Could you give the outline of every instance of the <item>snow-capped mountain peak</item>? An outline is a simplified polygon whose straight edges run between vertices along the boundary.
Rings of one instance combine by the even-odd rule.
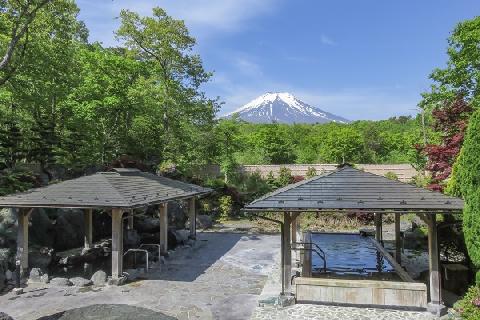
[[[311,106],[300,100],[288,92],[280,92],[274,93],[270,92],[260,96],[238,109],[224,116],[227,118],[236,114],[242,119],[248,122],[257,123],[270,123],[274,122],[283,123],[324,123],[331,122],[348,123],[349,121],[343,118]]]

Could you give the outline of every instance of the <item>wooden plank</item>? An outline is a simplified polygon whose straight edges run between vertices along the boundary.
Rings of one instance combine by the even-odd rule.
[[[400,213],[395,213],[395,254],[396,262],[399,264],[401,264],[401,248],[400,229]]]
[[[409,275],[395,260],[385,249],[382,245],[373,239],[372,238],[368,238],[388,261],[394,268],[397,273],[403,281],[410,282],[414,282],[414,281]]]
[[[195,197],[191,197],[193,198],[189,199],[189,204],[188,213],[190,225],[190,238],[192,239],[196,239],[196,218],[197,214],[196,207],[196,201]]]
[[[284,221],[283,228],[284,226],[283,235],[284,239],[283,239],[285,247],[284,253],[284,272],[283,277],[285,292],[287,294],[291,292],[291,279],[292,271],[291,242],[290,238],[291,234],[291,218],[290,213],[284,213]]]

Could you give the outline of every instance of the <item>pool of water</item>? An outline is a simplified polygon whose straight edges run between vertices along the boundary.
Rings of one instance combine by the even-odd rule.
[[[312,270],[313,276],[322,277],[358,279],[366,279],[401,281],[394,268],[377,249],[369,238],[355,234],[327,233],[312,233],[312,242],[315,243],[325,252],[327,272],[323,272],[323,262],[314,252],[312,255]]]

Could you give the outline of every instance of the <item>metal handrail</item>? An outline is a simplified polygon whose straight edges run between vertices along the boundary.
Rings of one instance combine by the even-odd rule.
[[[314,252],[321,258],[323,262],[323,268],[325,273],[327,269],[326,266],[327,262],[326,261],[326,257],[324,252],[318,245],[314,243],[295,242],[291,243],[295,245],[299,244],[302,245],[308,244],[306,245],[313,245],[317,248],[299,248],[295,247],[291,249],[294,250],[299,250],[310,251]]]
[[[146,263],[145,272],[148,272],[149,266],[149,254],[147,250],[143,249],[128,249],[124,254],[123,256],[125,256],[130,252],[134,252],[134,264],[136,268],[136,252],[142,252],[146,254]]]

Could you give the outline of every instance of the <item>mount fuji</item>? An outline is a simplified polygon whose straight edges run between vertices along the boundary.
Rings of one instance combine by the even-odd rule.
[[[280,93],[267,93],[262,95],[236,110],[223,116],[222,118],[230,118],[234,115],[247,122],[254,123],[270,123],[274,122],[291,124],[296,123],[326,123],[330,122],[345,123],[349,123],[350,121],[341,117],[324,111],[318,108],[313,107],[300,100],[291,94],[286,92]]]

